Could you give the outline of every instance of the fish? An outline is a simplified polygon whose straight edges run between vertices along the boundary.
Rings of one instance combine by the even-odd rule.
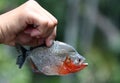
[[[20,55],[18,56],[17,61],[17,65],[19,65],[19,68],[22,68],[22,66],[26,60],[27,59],[28,59],[31,65],[33,71],[38,73],[42,73],[46,75],[59,75],[59,76],[63,75],[67,75],[69,74],[78,72],[84,69],[84,68],[88,66],[88,63],[85,63],[85,58],[78,53],[72,46],[63,42],[58,41],[54,41],[51,47],[47,47],[44,45],[42,46],[32,47],[28,50],[26,49],[22,46],[18,44],[17,46],[16,44],[16,49],[17,49]]]

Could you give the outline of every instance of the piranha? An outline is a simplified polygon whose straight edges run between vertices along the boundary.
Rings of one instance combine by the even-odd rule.
[[[19,66],[20,69],[24,63],[26,59],[26,58],[30,61],[32,68],[34,71],[35,72],[42,73],[46,75],[66,75],[68,74],[77,72],[85,68],[85,67],[89,64],[84,62],[85,60],[85,58],[78,53],[73,47],[65,43],[58,41],[54,41],[52,46],[50,47],[42,46],[38,46],[33,48],[33,47],[28,50],[21,46],[22,45],[17,44],[16,47],[20,55],[19,55],[17,59],[17,63]]]

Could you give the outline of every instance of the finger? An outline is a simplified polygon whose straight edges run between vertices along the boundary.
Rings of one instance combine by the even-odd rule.
[[[40,15],[37,14],[32,12],[31,14],[30,12],[28,16],[30,17],[28,17],[27,24],[31,24],[36,25],[38,26],[35,28],[33,27],[30,35],[33,36],[33,37],[38,35],[43,36],[46,31],[47,31],[48,27],[48,20]]]
[[[36,35],[36,37],[40,35],[40,31],[37,29],[33,29],[30,34],[31,34],[31,37],[35,37]]]
[[[16,40],[15,38],[16,43],[23,44],[25,44],[32,40],[32,37],[28,34],[26,34],[22,32],[22,34],[21,32],[18,36],[17,34]]]
[[[21,45],[32,46],[32,47],[44,44],[44,40],[43,39],[39,39],[34,37],[31,37],[31,41],[30,39],[29,42],[27,38],[21,39],[19,39],[15,42],[20,44],[21,44]],[[30,38],[30,37],[29,36],[29,38]],[[25,41],[25,39],[26,39],[26,40]]]
[[[56,36],[56,26],[55,28],[51,35],[47,38],[45,42],[46,44],[46,46],[50,47],[52,44]]]
[[[56,26],[58,22],[56,18],[46,10],[45,9],[41,7],[43,11],[43,14],[46,14],[47,17],[51,19],[54,24],[54,28]]]
[[[52,30],[53,31],[55,26],[57,25],[57,19],[43,8],[41,6],[37,6],[37,9],[41,9],[41,11],[35,11],[40,14],[38,15],[40,15],[48,21],[48,29],[45,29],[49,31],[50,30]]]
[[[41,16],[37,14],[33,13],[32,16],[32,21],[34,25],[37,25],[36,29],[33,29],[32,33],[31,31],[31,35],[32,37],[39,36],[43,38],[46,38],[47,37],[53,32],[54,28],[55,27],[51,28],[49,27],[54,25],[50,25],[49,22],[51,20],[43,16]],[[29,24],[29,21],[28,22]],[[30,21],[30,23],[31,23],[31,22]]]
[[[49,21],[51,18],[51,22],[53,22],[56,26],[57,22],[57,19],[51,14],[41,6],[37,3],[33,4],[34,11],[40,15],[42,15],[44,17],[48,18]],[[38,9],[39,9],[39,10],[38,11]],[[55,26],[54,25],[54,27],[55,27]]]
[[[33,38],[31,41],[26,44],[27,45],[34,47],[34,46],[38,46],[44,44],[44,39]]]

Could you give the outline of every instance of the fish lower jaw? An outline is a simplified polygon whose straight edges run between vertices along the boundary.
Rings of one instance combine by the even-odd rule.
[[[88,63],[83,62],[82,65],[88,66]]]

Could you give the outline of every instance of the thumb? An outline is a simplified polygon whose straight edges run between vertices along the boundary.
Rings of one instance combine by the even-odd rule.
[[[50,47],[53,43],[54,39],[55,41],[56,33],[56,26],[55,28],[50,36],[46,39],[45,44],[46,42],[46,46]]]

